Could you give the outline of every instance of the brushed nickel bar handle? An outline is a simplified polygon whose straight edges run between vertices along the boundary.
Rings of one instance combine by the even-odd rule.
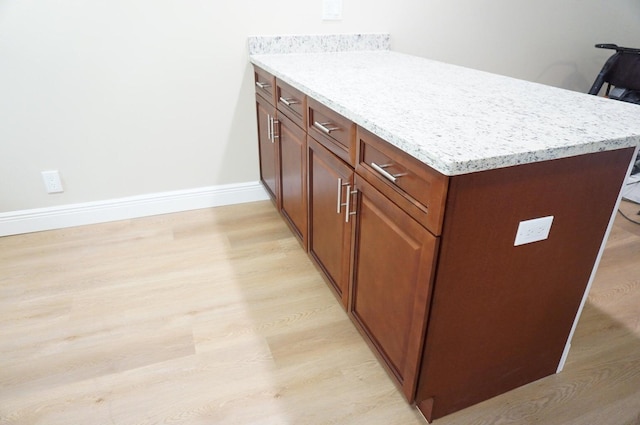
[[[279,139],[279,135],[280,134],[276,134],[276,129],[279,124],[279,120],[275,119],[275,117],[272,117],[272,138],[274,143],[275,141],[275,139]],[[279,131],[277,132],[279,133]]]
[[[341,210],[342,202],[342,178],[338,178],[337,181],[337,199],[336,210],[337,214],[340,214]]]
[[[326,127],[331,124],[330,122],[326,122],[322,123],[315,121],[314,120],[313,126],[325,133],[329,134],[333,131],[335,131],[341,129],[338,127]]]
[[[388,167],[392,164],[379,165],[373,162],[371,162],[371,167],[373,168],[384,177],[390,181],[394,183],[396,183],[398,177],[400,177],[406,175],[406,173],[399,174],[395,174],[395,175],[388,172],[384,169]]]
[[[340,214],[341,210],[341,206],[346,206],[347,204],[346,202],[342,203],[342,187],[346,187],[344,186],[350,187],[348,183],[342,183],[342,178],[338,178],[338,192],[337,209],[337,213]],[[348,192],[350,190],[347,190],[347,194]]]
[[[350,218],[350,216],[355,215],[357,215],[355,211],[351,212],[350,210],[351,196],[357,194],[357,190],[351,190],[351,185],[347,185],[347,197],[345,205],[346,205],[345,212],[345,222],[349,224]]]
[[[349,221],[350,213],[349,215],[350,207],[351,189],[351,185],[347,185],[347,197],[345,205],[346,205],[345,214],[345,222],[348,223]]]
[[[261,81],[256,81],[256,86],[262,89],[265,89],[271,87],[271,85],[267,83],[259,82]]]
[[[289,99],[282,97],[279,98],[280,102],[281,102],[288,106],[290,106],[294,104],[299,104],[300,102],[293,98]]]
[[[268,140],[272,141],[273,144],[272,137],[272,129],[271,124],[272,122],[270,114],[267,114],[267,130]]]

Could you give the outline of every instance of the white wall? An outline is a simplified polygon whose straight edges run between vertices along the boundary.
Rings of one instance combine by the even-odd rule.
[[[592,48],[597,42],[613,42],[623,45],[640,45],[640,2],[636,0],[393,0],[345,0],[342,22],[321,22],[322,0],[221,1],[217,0],[58,0],[0,0],[0,212],[95,201],[137,195],[258,180],[258,169],[252,81],[246,50],[247,35],[270,34],[364,32],[390,32],[393,50],[405,52],[585,92],[609,53]],[[49,195],[44,192],[40,170],[59,169],[66,189],[63,194]]]

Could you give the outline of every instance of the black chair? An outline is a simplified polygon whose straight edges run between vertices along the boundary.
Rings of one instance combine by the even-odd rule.
[[[588,93],[596,96],[599,93],[603,85],[607,83],[605,95],[613,99],[633,103],[640,104],[640,49],[636,48],[619,47],[615,44],[596,44],[595,47],[599,48],[615,50],[615,53],[607,60]]]

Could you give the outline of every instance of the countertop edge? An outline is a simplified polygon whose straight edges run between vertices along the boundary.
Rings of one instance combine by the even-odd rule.
[[[551,160],[593,153],[628,148],[634,148],[640,144],[640,134],[608,140],[602,140],[576,145],[532,150],[528,152],[494,156],[489,156],[479,159],[473,159],[462,161],[445,161],[422,147],[411,143],[377,125],[365,117],[359,115],[345,106],[305,85],[283,73],[261,60],[261,55],[252,54],[248,57],[252,64],[257,66],[272,74],[279,79],[299,90],[308,96],[322,103],[356,124],[378,136],[416,158],[444,175],[452,176]],[[332,52],[322,52],[328,54]]]

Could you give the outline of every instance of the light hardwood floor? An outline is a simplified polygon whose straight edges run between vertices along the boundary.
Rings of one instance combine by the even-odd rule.
[[[131,425],[138,424],[426,424],[417,411],[406,404],[269,201],[0,238],[0,424]],[[640,424],[640,227],[618,217],[576,335],[565,371],[435,421],[435,425],[472,424],[592,424],[623,425]]]

